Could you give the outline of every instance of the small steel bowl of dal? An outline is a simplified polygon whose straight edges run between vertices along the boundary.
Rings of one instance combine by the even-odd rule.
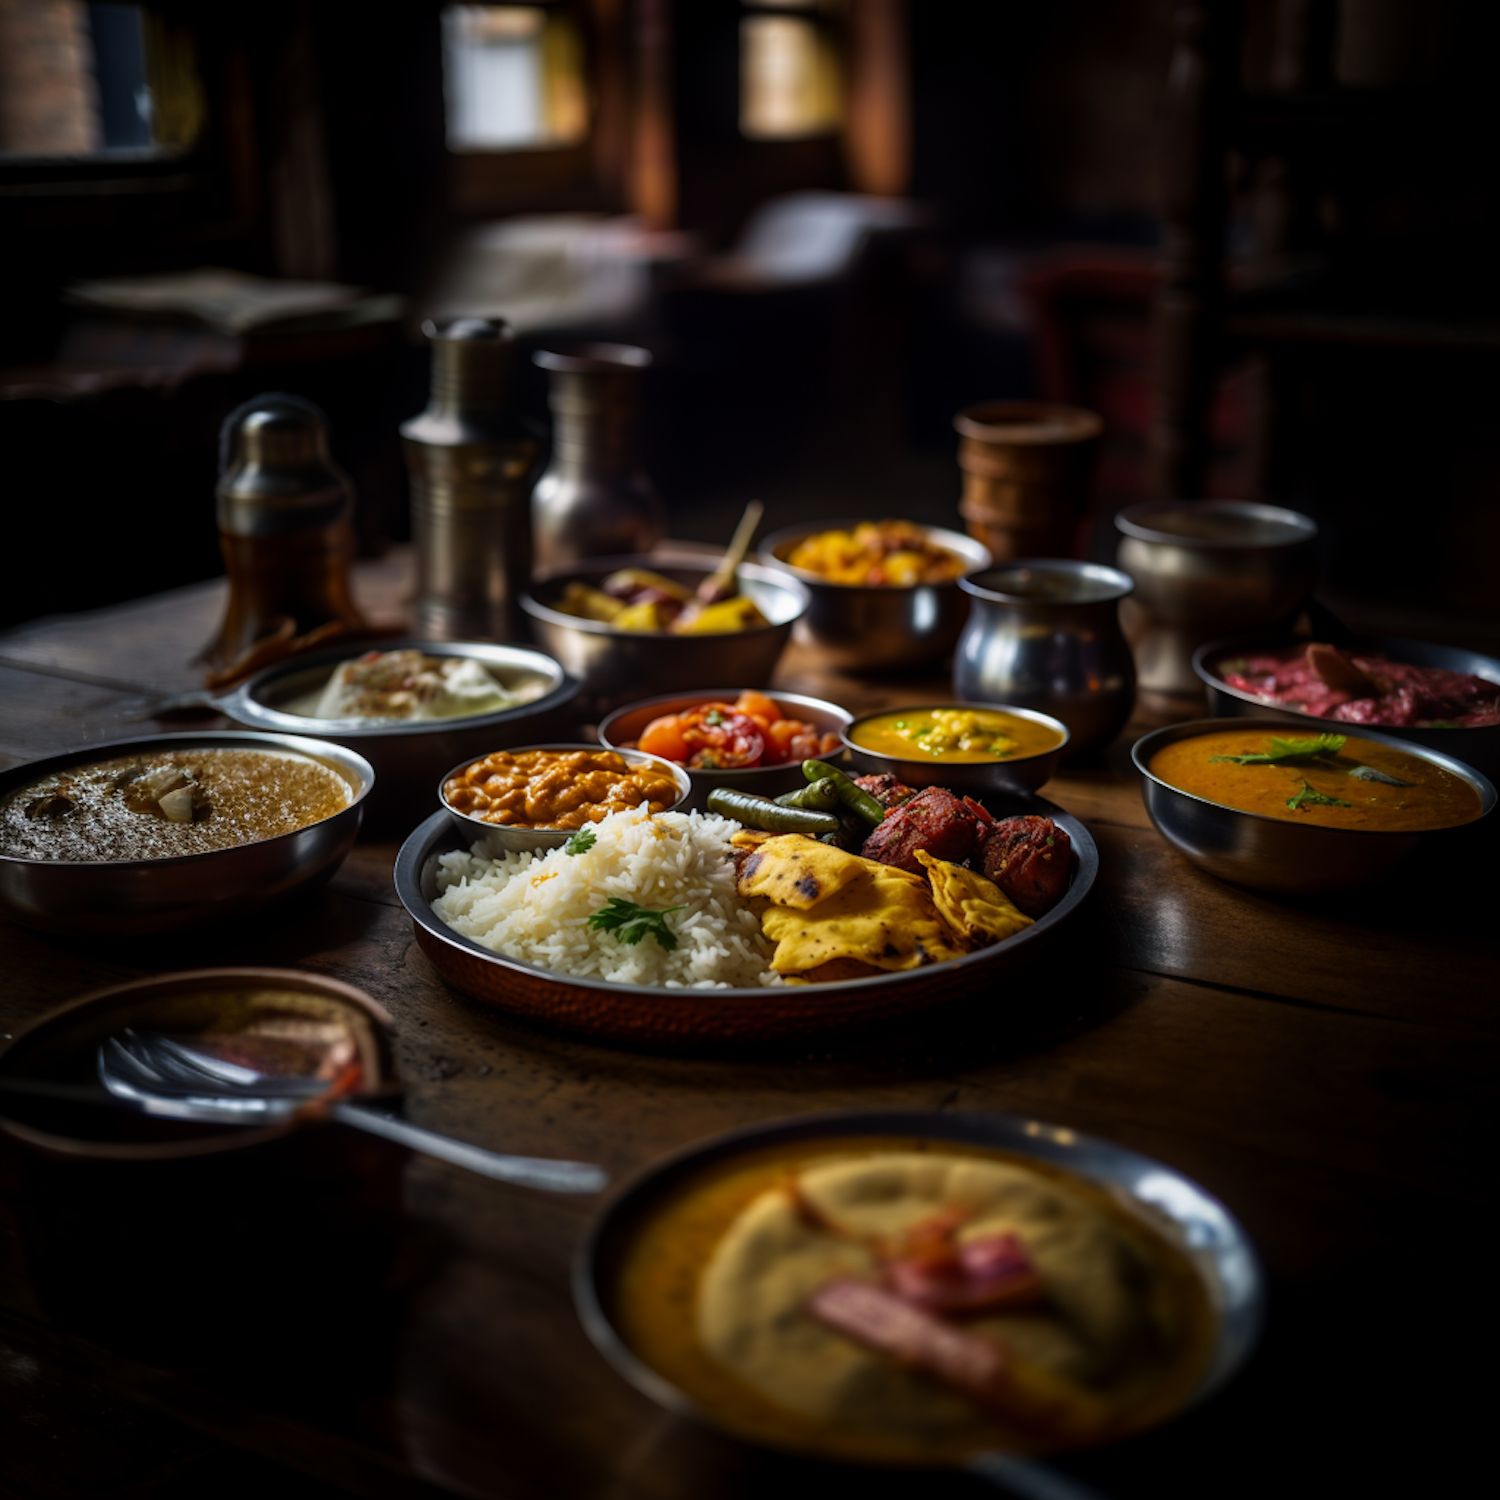
[[[692,788],[687,770],[659,757],[632,750],[615,750],[595,744],[551,744],[520,747],[465,761],[451,769],[438,784],[438,800],[462,838],[470,845],[483,839],[492,859],[514,852],[544,852],[562,846],[597,819],[577,818],[576,804],[565,826],[535,826],[496,822],[458,807],[450,797],[464,793],[453,785],[462,778],[473,791],[484,797],[484,782],[492,772],[475,775],[477,769],[500,758],[558,757],[557,766],[563,757],[618,757],[633,771],[655,772],[655,779],[669,781],[675,789],[671,800],[660,811],[682,810]],[[564,767],[571,782],[592,772],[580,761]],[[496,767],[502,773],[509,768],[502,763]],[[540,762],[536,768],[539,774],[546,762]]]
[[[718,787],[772,798],[807,785],[800,758],[775,764],[732,768],[683,767],[690,779],[692,791],[682,810],[706,811],[708,795]],[[602,720],[598,732],[601,743],[612,748],[635,743],[655,719],[683,712],[706,703],[736,703],[741,690],[729,689],[670,694],[627,705]],[[779,707],[784,718],[809,723],[819,735],[839,735],[852,719],[847,711],[830,702],[794,693],[770,692],[766,695]],[[831,754],[836,757],[843,752],[836,748]]]
[[[1305,740],[1308,735],[1280,716],[1254,719],[1204,719],[1168,726],[1145,735],[1131,748],[1148,813],[1161,836],[1201,868],[1228,882],[1277,894],[1314,895],[1355,890],[1386,878],[1418,848],[1463,837],[1495,808],[1496,789],[1482,773],[1450,756],[1362,726],[1342,725],[1347,734],[1343,750],[1281,763],[1241,764],[1230,756],[1272,752],[1269,740]],[[1423,811],[1408,786],[1433,790],[1432,823],[1422,826]],[[1228,805],[1221,797],[1260,802],[1269,812]],[[1224,779],[1199,783],[1214,756]],[[1331,826],[1346,810],[1365,826]],[[1203,740],[1201,758],[1172,748]],[[1397,778],[1402,785],[1364,777],[1370,771]],[[1255,787],[1240,771],[1265,784]]]
[[[281,734],[216,731],[155,736],[88,746],[0,771],[0,912],[24,926],[66,936],[125,938],[155,934],[243,914],[332,874],[353,846],[375,778],[368,760],[332,742]],[[130,774],[129,763],[186,762],[189,768],[206,764],[240,765],[238,779],[247,796],[256,794],[256,779],[273,756],[309,765],[287,794],[299,798],[303,781],[328,793],[302,825],[211,848],[205,832],[214,819],[215,782],[205,781],[206,795],[184,824],[146,803],[140,790],[108,789],[105,783]],[[98,772],[102,802],[72,801],[60,780],[90,780],[90,770],[123,761],[127,766]],[[112,818],[126,844],[90,841],[117,837],[107,826]],[[128,794],[142,804],[123,811],[114,804]],[[261,760],[238,760],[247,751]]]
[[[911,787],[943,786],[956,793],[981,798],[994,793],[1035,793],[1052,777],[1071,737],[1064,722],[1035,710],[998,704],[962,702],[914,706],[861,716],[845,727],[842,738],[855,766],[864,774],[888,773]],[[987,748],[933,752],[917,748],[927,741],[986,739],[991,732],[997,751]]]

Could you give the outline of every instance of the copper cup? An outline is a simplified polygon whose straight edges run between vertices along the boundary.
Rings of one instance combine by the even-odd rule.
[[[953,420],[960,437],[958,460],[965,478],[960,508],[970,535],[985,544],[997,563],[1018,558],[1071,556],[1076,552],[1076,534],[1082,517],[1103,422],[1096,414],[1082,409],[1053,403],[992,401],[964,408]]]

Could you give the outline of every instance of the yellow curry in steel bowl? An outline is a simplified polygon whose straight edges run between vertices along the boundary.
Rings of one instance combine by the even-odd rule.
[[[906,709],[861,719],[849,735],[854,744],[890,756],[931,759],[951,764],[975,763],[1024,757],[1060,747],[1066,735],[1048,720],[1019,714],[1013,711],[965,705]]]
[[[782,1449],[865,1463],[953,1465],[993,1452],[1036,1454],[1100,1445],[1166,1420],[1203,1392],[1210,1367],[1233,1365],[1236,1339],[1253,1340],[1254,1310],[1229,1306],[1214,1289],[1216,1274],[1185,1248],[1184,1227],[1136,1202],[1123,1180],[1092,1181],[1036,1151],[965,1139],[886,1133],[817,1135],[811,1121],[764,1127],[726,1152],[715,1142],[644,1181],[608,1214],[581,1264],[580,1309],[592,1337],[628,1376],[663,1400],[662,1381],[698,1415],[745,1438]],[[1025,1125],[996,1116],[994,1129]]]
[[[900,783],[917,788],[940,785],[962,795],[1035,792],[1050,779],[1068,742],[1070,732],[1060,720],[1034,710],[992,704],[960,703],[915,705],[859,718],[846,727],[841,736],[855,765],[864,773],[893,775]]]

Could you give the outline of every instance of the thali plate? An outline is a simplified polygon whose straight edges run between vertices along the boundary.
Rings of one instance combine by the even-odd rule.
[[[1016,798],[1013,804],[996,799],[990,810],[1000,817],[1029,813],[1050,817],[1070,836],[1073,859],[1072,881],[1060,904],[1021,933],[956,960],[911,971],[819,985],[705,990],[645,987],[563,975],[498,954],[450,929],[433,911],[438,857],[462,846],[447,812],[434,813],[411,834],[397,856],[394,875],[397,894],[412,918],[418,944],[446,980],[473,997],[531,1020],[610,1042],[653,1047],[689,1046],[732,1041],[775,1041],[809,1037],[910,1014],[993,986],[998,979],[1032,960],[1077,915],[1099,872],[1097,847],[1084,824],[1047,800]]]

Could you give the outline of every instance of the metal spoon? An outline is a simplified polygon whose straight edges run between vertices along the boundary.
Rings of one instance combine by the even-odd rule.
[[[337,1121],[499,1181],[560,1192],[598,1192],[608,1184],[607,1174],[594,1164],[503,1155],[420,1128],[351,1098],[326,1098],[326,1080],[271,1074],[221,1059],[162,1034],[128,1029],[101,1044],[97,1057],[98,1080],[111,1095],[157,1115],[182,1119],[251,1124],[272,1123],[313,1104]]]

